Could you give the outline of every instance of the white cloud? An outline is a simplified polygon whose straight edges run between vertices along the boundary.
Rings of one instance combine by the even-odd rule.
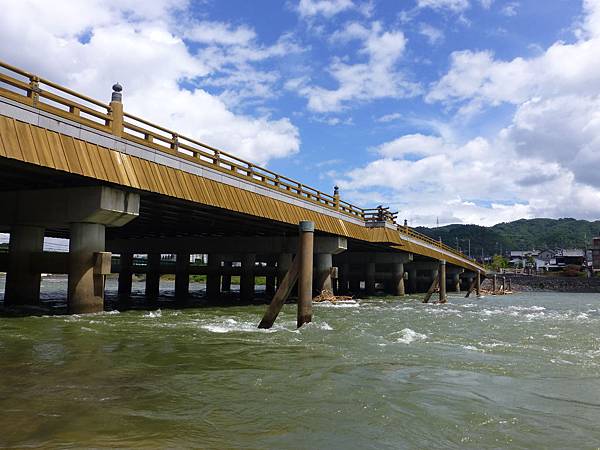
[[[420,92],[417,84],[407,81],[397,66],[404,52],[406,44],[406,38],[400,30],[386,31],[379,22],[374,22],[369,29],[358,23],[350,23],[342,30],[332,36],[332,42],[345,42],[356,39],[361,40],[361,47],[358,53],[367,59],[367,62],[348,63],[345,59],[334,58],[328,71],[339,86],[335,89],[329,89],[307,83],[297,91],[307,98],[309,109],[319,112],[333,112],[343,110],[349,102],[365,102],[383,98],[399,98],[413,96]]]
[[[455,12],[460,12],[467,9],[470,5],[469,0],[417,0],[417,6],[420,8],[430,8],[440,10],[446,9]]]
[[[272,86],[278,75],[255,70],[253,62],[283,54],[291,48],[285,38],[269,48],[256,44],[254,31],[244,26],[233,27],[221,22],[204,22],[195,24],[203,30],[192,27],[187,35],[181,32],[178,18],[187,14],[187,2],[175,0],[145,2],[140,0],[71,2],[63,1],[24,0],[19,2],[4,2],[0,22],[0,53],[6,61],[91,96],[108,101],[111,85],[116,81],[123,83],[125,110],[257,162],[262,163],[297,152],[299,148],[298,130],[287,118],[277,120],[234,113],[223,100],[195,86],[198,79],[204,78],[215,84],[219,83],[218,71],[229,70],[224,76],[230,76],[233,81],[254,70],[263,84]],[[183,39],[189,39],[209,45],[192,52]],[[30,52],[22,49],[36,49]]]
[[[517,15],[517,10],[519,6],[520,6],[518,2],[511,2],[502,7],[501,12],[504,16],[511,17]]]
[[[579,39],[573,43],[557,42],[537,57],[514,59],[510,61],[497,60],[491,51],[462,51],[453,53],[449,71],[437,82],[432,85],[427,97],[428,102],[443,102],[451,115],[457,110],[465,114],[474,114],[491,106],[503,104],[513,105],[514,113],[510,122],[499,132],[474,138],[465,143],[452,139],[452,132],[441,136],[416,134],[402,136],[376,147],[377,158],[364,166],[351,170],[337,181],[346,193],[361,199],[364,192],[376,192],[394,207],[402,210],[400,217],[412,218],[416,224],[434,224],[437,216],[443,224],[453,222],[489,224],[526,217],[573,217],[596,219],[600,216],[600,176],[597,169],[600,165],[600,67],[596,62],[600,49],[600,0],[587,0],[584,5],[586,14],[578,29]],[[464,118],[460,115],[449,123],[459,130],[464,125]]]
[[[480,0],[480,2],[483,8],[485,9],[489,9],[491,6],[494,0]]]
[[[199,43],[203,43],[227,45],[247,45],[256,38],[256,34],[254,30],[246,26],[241,26],[234,28],[229,24],[221,22],[213,22],[204,21],[193,24],[191,27],[184,29],[184,36],[189,39]]]
[[[377,122],[386,123],[398,120],[398,119],[402,118],[402,114],[398,113],[392,113],[390,114],[384,115],[376,119]]]
[[[342,12],[354,8],[355,6],[352,0],[300,0],[297,10],[301,17],[311,17],[319,15],[329,18]]]
[[[421,23],[419,27],[419,33],[427,38],[430,44],[434,45],[440,42],[444,39],[444,33],[439,29],[431,25],[425,23]]]

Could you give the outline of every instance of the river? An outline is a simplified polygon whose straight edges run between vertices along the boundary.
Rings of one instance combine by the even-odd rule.
[[[451,293],[448,305],[422,304],[418,297],[358,300],[355,304],[315,304],[313,323],[299,330],[295,328],[295,305],[286,305],[273,330],[256,329],[265,306],[114,311],[91,315],[0,318],[0,446],[89,447],[173,447],[306,449],[487,448],[597,448],[600,444],[600,294],[521,293],[510,296],[466,299]]]

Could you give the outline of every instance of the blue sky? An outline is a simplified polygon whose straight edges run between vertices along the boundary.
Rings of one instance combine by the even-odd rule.
[[[219,1],[154,0],[18,1],[0,0],[0,59],[93,96],[107,100],[114,80],[124,84],[124,104],[128,111],[200,139],[328,192],[339,183],[343,198],[366,208],[388,203],[413,225],[460,223],[490,224],[526,217],[576,217],[596,220],[600,214],[600,177],[596,174],[600,156],[600,0],[415,0],[361,1],[357,0]]]

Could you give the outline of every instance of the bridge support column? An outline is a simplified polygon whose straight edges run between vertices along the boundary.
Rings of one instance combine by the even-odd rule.
[[[349,263],[343,263],[338,269],[338,280],[337,293],[344,294],[349,291],[348,281],[349,283]]]
[[[447,296],[446,273],[446,260],[440,260],[439,263],[438,280],[439,278],[439,303],[447,303]]]
[[[461,292],[460,273],[456,272],[452,275],[453,279],[452,277],[454,288],[456,293],[460,293]]]
[[[299,225],[300,236],[299,237],[299,255],[300,259],[298,279],[298,299],[297,326],[300,327],[304,324],[312,321],[312,305],[313,259],[314,237],[314,222],[308,221],[302,221]]]
[[[223,273],[221,277],[221,292],[230,292],[231,290],[231,275],[227,273]],[[231,269],[232,265],[232,261],[223,261],[223,264],[224,272]],[[208,278],[209,280],[210,276],[209,274],[207,277],[207,284],[208,282]]]
[[[107,186],[88,186],[83,187],[13,191],[0,193],[0,206],[3,221],[9,224],[19,224],[24,223],[42,228],[69,226],[71,232],[68,260],[68,308],[71,313],[85,313],[102,311],[104,298],[104,275],[110,272],[110,255],[105,252],[105,227],[120,227],[139,216],[139,195]],[[8,281],[8,298],[10,302],[13,281]],[[36,290],[37,278],[30,281],[35,286],[27,288]],[[39,233],[30,242],[39,243]]]
[[[120,300],[125,300],[131,298],[132,288],[133,262],[133,252],[122,252],[120,255],[120,267],[118,279],[118,295]]]
[[[359,278],[353,277],[349,279],[349,287],[350,291],[353,295],[357,295],[360,293],[361,287],[361,281]]]
[[[292,264],[292,253],[280,253],[277,258],[277,286],[280,286],[286,274],[290,268]]]
[[[208,271],[206,280],[206,298],[210,301],[215,301],[220,294],[219,289],[222,281],[223,285],[223,290],[227,289],[227,291],[231,291],[231,275],[227,276],[226,280],[224,275],[222,280],[220,279],[221,259],[219,255],[213,253],[208,255]],[[231,262],[229,262],[229,266],[231,267]]]
[[[190,280],[189,276],[190,262],[190,253],[177,253],[176,257],[175,280],[175,297],[180,300],[185,299],[189,297],[189,284]]]
[[[492,284],[492,295],[494,295],[496,294],[497,286],[497,275],[495,274],[493,275]]]
[[[244,254],[241,261],[242,267],[240,281],[240,300],[243,302],[250,302],[254,299],[255,291],[255,283],[254,268],[256,260],[256,254]]]
[[[392,281],[393,285],[394,295],[401,296],[405,296],[404,272],[404,263],[393,263]]]
[[[481,295],[481,288],[480,290],[481,284],[481,272],[478,270],[475,281],[475,286],[477,297],[480,297]]]
[[[365,289],[367,295],[375,295],[375,285],[376,279],[375,281],[376,267],[375,262],[368,262],[366,269],[366,276]]]
[[[70,228],[68,290],[68,309],[71,314],[91,313],[103,311],[104,303],[104,275],[95,273],[95,253],[105,251],[105,226],[97,223],[71,223]]]
[[[34,306],[39,304],[40,300],[40,288],[41,274],[32,271],[30,262],[33,254],[43,251],[44,233],[43,227],[19,225],[11,227],[8,261],[8,267],[6,279],[4,302],[5,306]]]
[[[324,291],[333,292],[333,288],[331,274],[331,270],[333,265],[332,258],[332,254],[328,253],[318,253],[316,256],[316,291],[320,293]]]
[[[276,276],[274,272],[266,274],[265,287],[265,294],[269,299],[275,294]],[[275,271],[275,261],[271,259],[267,263],[267,267],[271,268],[271,270]]]
[[[417,287],[417,272],[416,268],[415,268],[410,267],[408,271],[409,276],[408,281],[409,292],[413,294],[417,292],[418,288]]]
[[[147,256],[147,261],[145,291],[146,300],[151,302],[156,301],[159,296],[160,284],[160,271],[161,253],[149,253]]]

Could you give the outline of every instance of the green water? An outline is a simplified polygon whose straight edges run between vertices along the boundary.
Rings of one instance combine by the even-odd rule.
[[[298,331],[295,327],[295,306],[286,306],[273,331],[256,330],[264,306],[173,310],[113,312],[93,315],[16,318],[0,318],[0,446],[89,447],[172,447],[309,449],[464,448],[597,448],[600,444],[600,295],[530,293],[504,297],[471,299],[450,296],[449,305],[423,304],[411,297],[398,301],[375,299],[342,306],[315,305],[314,323]]]

